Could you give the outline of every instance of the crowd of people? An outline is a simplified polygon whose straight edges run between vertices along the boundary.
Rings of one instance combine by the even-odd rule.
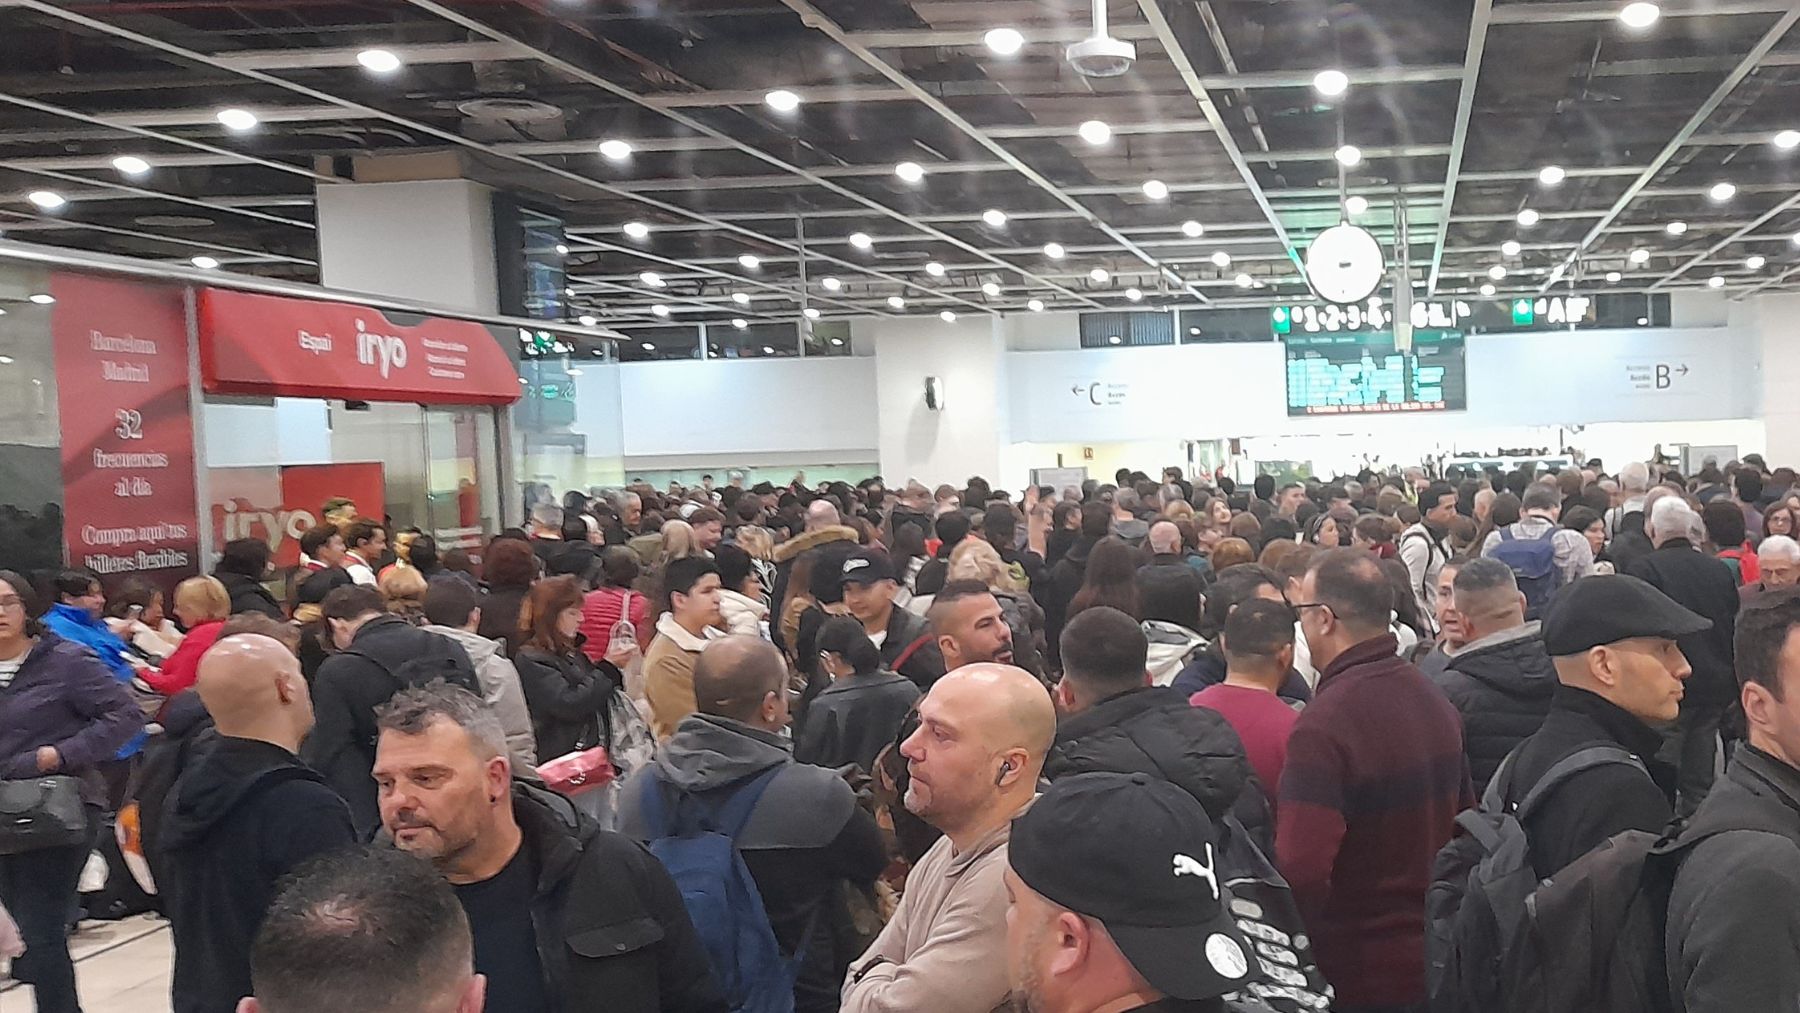
[[[1683,477],[1657,462],[1495,472],[1451,466],[1288,482],[1127,472],[1067,489],[887,484],[634,486],[531,503],[528,524],[464,552],[329,502],[292,573],[274,574],[263,541],[228,542],[213,572],[163,590],[73,569],[0,573],[0,805],[0,899],[23,944],[10,967],[44,1013],[80,1011],[68,941],[82,870],[104,836],[124,841],[138,888],[172,925],[175,1011],[590,1011],[927,1013],[1179,1011],[1777,1010],[1800,1001],[1800,639],[1800,475],[1752,455]],[[1601,898],[1649,914],[1602,935]],[[1581,1003],[1537,1006],[1535,987]]]

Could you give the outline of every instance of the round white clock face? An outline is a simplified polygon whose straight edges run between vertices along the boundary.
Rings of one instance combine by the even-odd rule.
[[[1385,259],[1378,241],[1365,229],[1346,223],[1324,230],[1308,247],[1305,257],[1307,277],[1318,296],[1325,301],[1338,304],[1360,303],[1377,291],[1384,279]]]

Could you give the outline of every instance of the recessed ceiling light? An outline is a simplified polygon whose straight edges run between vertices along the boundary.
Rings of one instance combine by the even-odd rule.
[[[197,268],[205,270],[212,270],[220,267],[220,261],[213,257],[205,255],[198,255],[191,258],[191,263]]]
[[[1057,260],[1063,259],[1066,255],[1066,249],[1062,244],[1055,242],[1049,242],[1043,248],[1043,252],[1046,257],[1050,259]]]
[[[787,113],[795,111],[799,106],[801,101],[798,95],[791,91],[784,89],[779,89],[768,92],[765,96],[765,103],[778,112]]]
[[[895,174],[905,182],[913,184],[919,183],[925,177],[925,169],[916,162],[906,161],[897,164],[895,168]]]
[[[1504,256],[1513,257],[1520,255],[1522,248],[1520,243],[1515,240],[1509,240],[1502,243],[1501,247],[1501,251]]]
[[[1242,288],[1251,288],[1255,283],[1254,279],[1246,273],[1240,273],[1233,279],[1236,286]]]
[[[1496,281],[1503,280],[1507,274],[1506,268],[1502,265],[1494,265],[1489,269],[1487,273],[1490,278]]]
[[[828,291],[836,292],[842,289],[842,281],[836,277],[828,276],[821,280],[822,287]]]
[[[1122,337],[1117,335],[1108,336],[1108,342],[1112,345],[1118,345],[1122,344]]]
[[[240,108],[226,108],[216,113],[216,120],[230,130],[238,132],[244,132],[254,129],[258,124],[258,118],[250,111]]]
[[[356,58],[358,63],[366,69],[374,73],[384,74],[391,73],[399,69],[402,64],[401,59],[393,52],[383,49],[368,49],[358,53]]]
[[[1097,146],[1107,144],[1112,136],[1112,131],[1109,125],[1103,121],[1097,120],[1089,120],[1082,123],[1078,128],[1078,134],[1088,144]]]
[[[1629,27],[1636,29],[1644,29],[1653,25],[1660,19],[1661,10],[1658,4],[1647,0],[1638,0],[1624,6],[1618,14],[1619,20]]]
[[[1678,236],[1685,234],[1688,228],[1687,222],[1679,221],[1673,221],[1665,224],[1665,230],[1669,235]]]
[[[583,315],[578,318],[578,323],[582,326],[591,328],[598,324],[598,318],[592,315]]]
[[[1316,74],[1313,80],[1313,87],[1321,94],[1328,97],[1335,97],[1343,94],[1349,86],[1349,79],[1345,73],[1336,69],[1326,69]]]
[[[1360,216],[1368,211],[1370,205],[1366,197],[1355,195],[1347,198],[1344,205],[1346,213],[1352,216]]]
[[[872,238],[864,233],[858,232],[850,235],[848,238],[849,243],[854,247],[861,250],[867,250],[871,248],[873,244]]]
[[[759,268],[761,264],[760,258],[749,254],[744,254],[737,258],[738,264],[746,269],[754,270]]]
[[[606,159],[616,162],[626,160],[633,154],[634,148],[630,143],[620,139],[608,139],[601,142],[598,147],[599,153]]]
[[[639,278],[642,283],[650,287],[657,288],[666,287],[666,281],[656,272],[647,271],[640,273]]]
[[[656,304],[651,307],[651,312],[656,316],[665,318],[670,316],[671,310],[667,305],[661,304]]]
[[[1495,284],[1483,282],[1480,286],[1478,290],[1481,295],[1485,297],[1493,297],[1497,291]]]
[[[1541,217],[1540,213],[1533,209],[1529,208],[1525,208],[1518,212],[1516,219],[1519,225],[1526,227],[1531,227],[1536,225],[1540,221]]]
[[[1334,156],[1339,163],[1347,167],[1354,167],[1360,164],[1363,159],[1362,150],[1354,145],[1345,144],[1337,149]]]
[[[1142,190],[1145,196],[1153,200],[1166,200],[1169,195],[1169,188],[1165,183],[1159,180],[1153,179],[1145,182],[1142,186]]]
[[[804,316],[808,319],[813,320],[818,320],[822,316],[821,311],[813,307],[807,307],[802,310]]]
[[[645,223],[635,221],[627,223],[623,226],[623,231],[626,236],[635,240],[642,240],[648,238],[650,234],[650,229]]]
[[[1639,317],[1636,322],[1640,326],[1647,326],[1649,322],[1648,317]]]
[[[565,287],[564,294],[567,297],[573,298],[576,294],[574,287]]]
[[[560,256],[567,256],[571,249],[565,244],[559,244],[561,243],[555,245],[554,250]]]
[[[747,329],[749,323],[743,318],[734,318],[729,322],[733,328],[741,330]]]
[[[885,303],[892,308],[897,309],[905,308],[905,301],[903,297],[896,295],[887,298]]]
[[[1800,130],[1784,130],[1773,136],[1772,142],[1776,147],[1786,150],[1791,150],[1800,146]]]
[[[53,191],[43,190],[29,192],[27,199],[36,206],[44,210],[55,210],[64,206],[68,202],[62,195]]]
[[[1605,276],[1605,280],[1610,283],[1616,283],[1622,280],[1622,273],[1617,271],[1609,271]]]
[[[764,345],[762,349],[763,354],[768,355],[774,355],[775,351],[773,347]]]
[[[840,347],[844,344],[843,339],[836,337],[830,338],[830,344],[835,347]]]
[[[1142,300],[1143,296],[1143,292],[1136,287],[1126,288],[1123,294],[1130,301],[1136,302]]]
[[[1007,222],[1007,215],[1003,212],[997,209],[988,209],[983,212],[982,217],[984,223],[993,228],[1002,228]]]
[[[955,322],[957,316],[953,311],[947,310],[939,312],[939,318],[944,322],[948,323]]]
[[[578,367],[571,366],[565,369],[566,375],[576,377],[583,375],[583,370]]]
[[[1539,170],[1538,179],[1541,184],[1548,186],[1555,186],[1563,182],[1566,177],[1566,171],[1559,165],[1547,165]]]
[[[126,176],[138,177],[148,174],[151,169],[150,163],[144,159],[136,156],[124,155],[113,158],[111,163],[115,169]]]
[[[984,35],[984,42],[989,50],[999,55],[1013,55],[1020,51],[1024,43],[1024,37],[1015,29],[1002,27],[990,30]]]
[[[1105,268],[1095,267],[1088,273],[1091,280],[1097,283],[1108,283],[1111,279],[1111,273]]]
[[[1188,220],[1182,224],[1181,229],[1183,235],[1189,238],[1198,238],[1204,235],[1204,226],[1199,222],[1195,220]]]
[[[16,361],[12,356],[4,355],[0,355],[0,365],[10,365]]]
[[[747,293],[741,292],[734,292],[731,296],[732,301],[739,305],[749,305],[751,302],[751,298]]]
[[[925,272],[934,277],[940,278],[945,276],[946,272],[945,266],[939,262],[935,261],[930,261],[924,267]]]
[[[1218,251],[1211,255],[1210,261],[1219,268],[1229,267],[1232,262],[1230,255],[1224,251]]]
[[[1629,261],[1633,264],[1642,264],[1647,262],[1650,258],[1650,250],[1643,248],[1636,248],[1631,251],[1628,257]]]
[[[1726,279],[1722,276],[1714,275],[1708,279],[1708,286],[1715,289],[1724,287],[1726,283]]]
[[[1754,271],[1762,269],[1766,264],[1766,258],[1761,255],[1752,255],[1745,260],[1744,267],[1749,270]]]
[[[57,300],[52,295],[45,293],[36,293],[29,295],[28,300],[32,303],[38,305],[53,305]]]
[[[1720,182],[1713,185],[1708,192],[1709,198],[1716,202],[1723,202],[1728,201],[1734,197],[1738,188],[1730,182]]]
[[[655,351],[656,346],[650,342],[643,342],[640,346],[642,350],[649,352]],[[522,377],[521,382],[526,382]]]
[[[1033,298],[1027,301],[1027,309],[1034,312],[1041,312],[1045,310],[1045,303],[1040,299]]]
[[[1000,296],[1002,290],[1000,285],[994,282],[990,281],[985,283],[981,286],[983,293],[991,298]]]

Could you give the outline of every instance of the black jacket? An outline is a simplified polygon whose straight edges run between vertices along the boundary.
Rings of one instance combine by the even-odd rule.
[[[888,671],[834,680],[809,702],[807,719],[794,744],[795,759],[833,769],[854,764],[873,774],[875,757],[895,740],[897,731],[922,694],[918,686],[909,679]]]
[[[132,776],[129,797],[139,803],[139,822],[142,850],[154,882],[161,884],[170,880],[162,850],[164,814],[177,780],[201,751],[211,748],[218,740],[216,729],[196,690],[189,688],[168,699],[157,716],[164,732],[147,740],[138,765]]]
[[[548,992],[559,1013],[728,1013],[677,886],[662,865],[641,845],[622,835],[601,829],[560,796],[515,782],[512,807],[537,881],[531,919]]]
[[[606,662],[592,663],[579,648],[560,656],[535,647],[524,647],[514,659],[535,735],[539,762],[545,762],[573,751],[611,743],[601,716],[623,679],[617,668]]]
[[[484,638],[504,641],[507,645],[509,655],[516,654],[523,641],[523,637],[518,627],[519,617],[523,601],[529,588],[506,587],[489,590],[480,600],[481,619],[477,631]]]
[[[1431,678],[1445,693],[1462,717],[1464,748],[1469,760],[1475,794],[1479,797],[1506,755],[1539,729],[1549,710],[1558,679],[1553,665],[1545,650],[1537,621],[1484,639],[1449,659],[1447,668]]]
[[[1088,560],[1099,539],[1084,535],[1078,537],[1062,557],[1049,571],[1043,589],[1033,589],[1045,615],[1046,651],[1054,669],[1060,671],[1060,636],[1067,619],[1068,607],[1084,581]]]
[[[1793,956],[1800,944],[1800,771],[1747,743],[1737,749],[1723,777],[1718,780],[1690,822],[1687,834],[1717,826],[1756,827],[1758,832],[1725,833],[1705,839],[1686,854],[1671,894],[1667,922],[1667,966],[1675,1013],[1734,1013],[1738,1011],[1790,1009],[1800,992],[1800,963]]]
[[[267,615],[277,620],[285,620],[285,616],[279,604],[266,588],[258,581],[245,575],[216,570],[213,575],[227,590],[230,600],[230,612],[234,615],[246,612],[255,612]]]
[[[1693,670],[1687,682],[1684,704],[1724,707],[1736,698],[1738,688],[1734,672],[1733,636],[1740,599],[1735,576],[1725,563],[1695,550],[1686,539],[1675,539],[1632,563],[1625,572],[1649,582],[1678,603],[1713,622],[1711,629],[1679,638],[1677,642]]]
[[[1573,775],[1541,803],[1525,825],[1533,867],[1540,877],[1551,876],[1613,835],[1626,830],[1660,832],[1672,817],[1674,769],[1653,759],[1661,745],[1661,736],[1629,713],[1594,693],[1559,684],[1553,692],[1551,708],[1538,731],[1520,745],[1506,778],[1505,798],[1513,803],[1523,799],[1554,763],[1590,745],[1617,743],[1637,756],[1651,773],[1623,764],[1607,764]]]
[[[829,1013],[836,1010],[845,972],[862,948],[842,930],[849,922],[841,891],[846,884],[868,889],[887,863],[885,844],[873,817],[858,806],[851,787],[831,770],[795,761],[781,737],[726,718],[696,714],[685,718],[660,752],[654,767],[626,783],[620,803],[620,831],[639,840],[649,840],[653,832],[644,819],[644,801],[649,792],[686,792],[708,803],[720,805],[770,768],[781,769],[767,785],[736,841],[757,887],[782,953],[792,956],[807,938],[805,964],[795,988],[797,1013]]]
[[[175,948],[172,999],[176,1013],[230,1013],[251,990],[250,948],[281,878],[308,858],[355,844],[356,835],[347,806],[321,776],[279,745],[255,740],[219,736],[210,748],[198,750],[168,797],[160,837],[165,878],[158,883],[172,926]]]
[[[457,683],[480,697],[472,664],[461,646],[448,638],[413,627],[397,616],[385,615],[370,619],[356,632],[349,650],[331,655],[321,666],[312,688],[316,724],[301,754],[349,804],[360,836],[370,838],[379,824],[376,784],[371,776],[377,738],[374,710],[405,686],[395,674],[410,660],[445,656],[460,661],[462,677]]]
[[[1150,773],[1179,786],[1195,797],[1215,821],[1231,811],[1254,777],[1240,738],[1226,719],[1213,709],[1190,707],[1185,696],[1167,687],[1143,687],[1110,697],[1079,713],[1062,717],[1043,769],[1048,780],[1089,772]]]
[[[932,684],[945,673],[945,664],[940,648],[930,635],[927,620],[895,605],[888,621],[887,634],[880,648],[883,666],[909,678],[923,690],[929,690]]]

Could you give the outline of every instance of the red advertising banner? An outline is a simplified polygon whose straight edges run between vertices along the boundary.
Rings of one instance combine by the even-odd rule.
[[[442,404],[509,404],[521,397],[518,374],[492,329],[471,321],[426,317],[413,324],[397,323],[379,310],[353,304],[299,299],[209,288],[199,294],[199,320],[203,386],[206,392]]]
[[[189,392],[189,361],[185,307],[180,290],[59,272],[51,278],[53,340],[65,492],[64,549],[72,564],[96,571],[109,588],[125,576],[137,573],[167,588],[199,571],[193,416]]]
[[[322,521],[322,505],[331,498],[350,498],[356,505],[358,515],[379,519],[384,516],[385,477],[382,463],[350,463],[344,464],[233,468],[213,468],[209,473],[213,530],[218,545],[240,538],[262,538],[270,545],[273,565],[280,569],[298,565],[300,536]]]

